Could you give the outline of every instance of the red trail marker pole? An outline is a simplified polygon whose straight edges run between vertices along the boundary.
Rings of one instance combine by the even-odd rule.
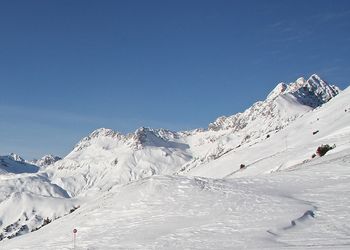
[[[76,237],[77,229],[73,229],[73,249],[77,248],[76,247]]]

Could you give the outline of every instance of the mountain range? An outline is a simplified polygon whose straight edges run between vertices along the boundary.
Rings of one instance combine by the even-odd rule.
[[[45,156],[41,159],[28,162],[15,154],[0,157],[0,239],[12,238],[33,231],[40,231],[42,227],[54,221],[62,221],[76,210],[84,215],[84,211],[98,211],[97,206],[90,210],[84,210],[79,207],[90,207],[105,202],[111,206],[117,201],[123,204],[122,198],[139,197],[139,192],[149,195],[160,195],[158,199],[167,199],[167,193],[171,194],[169,198],[181,201],[181,193],[174,193],[173,187],[180,190],[185,187],[197,193],[198,184],[211,190],[221,188],[230,194],[235,185],[232,181],[243,182],[244,178],[255,178],[262,176],[260,180],[267,184],[269,175],[288,172],[308,164],[317,163],[321,158],[315,154],[320,145],[330,144],[334,146],[328,155],[345,153],[350,147],[348,139],[350,119],[350,88],[343,91],[321,79],[316,73],[306,79],[302,77],[291,83],[279,83],[267,96],[265,100],[256,102],[242,113],[220,117],[208,125],[208,129],[199,129],[175,132],[170,130],[141,127],[134,132],[125,135],[107,128],[99,128],[80,140],[69,154],[62,159],[51,155]],[[130,197],[122,196],[123,192],[129,192]],[[247,179],[248,182],[260,182],[255,179]],[[135,190],[130,185],[140,185]],[[316,211],[311,209],[307,217]],[[208,197],[218,198],[208,193]],[[164,202],[156,199],[152,202]],[[183,207],[178,207],[179,211],[183,211]]]

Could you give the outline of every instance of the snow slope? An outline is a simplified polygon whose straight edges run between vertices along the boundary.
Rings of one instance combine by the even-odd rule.
[[[348,225],[350,218],[348,210],[350,203],[348,196],[350,189],[350,150],[347,149],[298,166],[288,171],[284,170],[273,174],[254,177],[235,178],[229,180],[209,179],[201,177],[157,176],[146,178],[120,187],[116,187],[87,204],[76,212],[51,223],[40,230],[11,240],[4,240],[0,245],[6,249],[73,249],[72,228],[78,228],[76,249],[278,249],[282,248],[293,249],[350,249],[350,229]]]
[[[37,229],[44,225],[44,219],[52,220],[56,219],[66,214],[80,202],[73,199],[69,199],[67,192],[58,186],[51,183],[48,179],[46,175],[42,173],[43,174],[22,174],[0,175],[0,239],[7,237],[11,238]]]
[[[40,172],[40,166],[35,165],[26,161],[18,155],[11,153],[10,155],[4,156],[0,156],[0,240],[6,238],[10,238],[30,232],[39,228],[47,223],[69,213],[79,202],[70,198],[67,192],[60,187],[52,183],[48,178],[47,174]]]
[[[311,160],[311,156],[316,152],[317,147],[323,144],[336,145],[335,149],[329,152],[330,154],[350,147],[349,143],[350,133],[350,112],[345,110],[349,110],[350,88],[348,88],[324,105],[304,115],[284,129],[275,134],[271,134],[269,138],[262,138],[230,151],[224,155],[212,161],[194,167],[190,165],[182,173],[193,175],[221,178],[229,178],[235,176],[257,175],[280,170],[305,161]],[[240,170],[240,164],[246,165],[246,169]]]

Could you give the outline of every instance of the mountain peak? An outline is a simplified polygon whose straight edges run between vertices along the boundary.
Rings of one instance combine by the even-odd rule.
[[[50,154],[43,156],[41,159],[37,160],[33,160],[31,163],[37,166],[42,167],[46,167],[62,159],[61,157],[55,156],[51,154]]]
[[[277,85],[272,91],[271,91],[267,97],[267,99],[273,99],[282,94],[285,92],[288,86],[288,85],[283,82],[282,82],[278,84]]]
[[[175,132],[169,130],[163,129],[154,129],[147,127],[142,127],[138,129],[137,129],[134,134],[132,134],[127,138],[132,138],[133,140],[133,145],[137,147],[135,148],[140,148],[144,146],[163,146],[167,144],[167,142],[171,141],[178,138],[178,134]]]
[[[340,89],[334,85],[330,85],[319,76],[316,74],[312,74],[307,80],[303,77],[299,77],[296,81],[288,84],[283,83],[279,83],[270,93],[267,98],[267,100],[271,100],[276,98],[281,95],[289,93],[295,96],[301,104],[309,106],[313,108],[319,106],[328,101],[339,93]]]
[[[320,76],[315,73],[311,75],[310,78],[314,78],[317,79],[322,80]]]
[[[118,134],[119,134],[119,133],[111,129],[107,128],[100,128],[98,129],[97,129],[90,133],[91,134],[87,137],[93,138],[100,137],[113,137]]]
[[[25,160],[20,156],[14,153],[10,153],[8,157],[12,160],[15,161],[21,162],[25,162]]]
[[[103,138],[117,139],[118,140],[125,139],[125,136],[111,129],[105,128],[99,128],[90,133],[87,137],[85,137],[76,144],[73,151],[79,151],[84,148],[89,146],[91,143],[91,141],[96,139]]]
[[[326,81],[322,80],[317,74],[312,74],[307,80],[303,77],[299,77],[296,81],[288,84],[281,82],[270,92],[265,101],[257,102],[245,111],[228,117],[219,117],[214,122],[209,124],[209,130],[231,129],[234,131],[239,131],[248,128],[258,134],[265,133],[274,130],[278,130],[286,126],[291,121],[302,114],[327,102],[341,91],[335,85],[329,85]],[[256,122],[262,120],[262,124],[257,125]]]

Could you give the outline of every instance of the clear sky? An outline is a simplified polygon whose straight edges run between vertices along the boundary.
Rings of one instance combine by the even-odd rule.
[[[218,116],[232,114],[242,111],[256,101],[264,99],[270,90],[280,81],[290,82],[301,76],[307,77],[313,73],[318,73],[322,78],[343,88],[348,87],[350,80],[350,0],[255,1],[213,0],[108,1],[22,0],[0,1],[0,156],[14,151],[28,159],[50,153],[63,156],[69,152],[77,141],[96,128],[107,127],[126,133],[133,131],[140,126],[163,127],[174,130],[183,130],[206,126]]]

